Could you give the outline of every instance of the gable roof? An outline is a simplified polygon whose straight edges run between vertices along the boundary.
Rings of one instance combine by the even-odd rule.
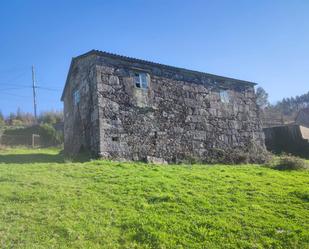
[[[160,68],[169,70],[177,72],[181,74],[195,74],[208,77],[215,78],[219,80],[230,80],[239,83],[250,85],[255,85],[258,83],[242,80],[216,75],[198,71],[177,67],[167,65],[145,60],[135,58],[116,54],[103,51],[96,50],[92,50],[76,57],[73,57],[71,62],[69,71],[67,76],[65,85],[61,98],[61,100],[63,100],[65,91],[67,86],[69,77],[71,72],[71,69],[75,61],[86,57],[91,55],[95,55],[114,59],[118,59],[124,61],[134,63],[138,63],[151,66],[155,66]]]

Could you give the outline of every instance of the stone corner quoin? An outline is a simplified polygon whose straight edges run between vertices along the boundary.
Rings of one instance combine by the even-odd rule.
[[[230,150],[245,151],[250,144],[264,148],[264,138],[254,91],[254,83],[173,67],[99,51],[93,50],[72,60],[63,94],[65,126],[64,147],[66,154],[75,155],[84,149],[92,152],[93,156],[121,160],[145,160],[150,157],[152,162],[177,162],[191,158],[203,161],[213,157],[216,150]]]

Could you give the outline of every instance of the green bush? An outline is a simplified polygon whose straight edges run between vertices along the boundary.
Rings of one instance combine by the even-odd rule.
[[[207,162],[212,163],[234,164],[242,164],[253,163],[262,164],[270,161],[271,157],[270,153],[266,151],[266,149],[261,146],[258,146],[250,144],[244,149],[236,148],[232,149],[232,148],[224,150],[216,148],[214,148],[210,149],[212,157],[210,159],[209,157]]]
[[[5,125],[5,121],[4,120],[0,118],[0,127],[4,127]]]
[[[306,162],[306,161],[298,157],[287,155],[283,155],[272,164],[274,165],[269,165],[273,168],[279,170],[304,170],[309,168],[309,166]]]
[[[48,124],[41,124],[23,128],[7,129],[3,132],[3,135],[1,139],[1,143],[4,145],[11,146],[19,146],[17,145],[31,146],[32,144],[32,135],[37,133],[40,137],[38,146],[39,145],[45,147],[51,146],[55,146],[59,145],[63,143],[63,135],[59,132],[56,131],[52,125]]]
[[[236,150],[225,153],[224,161],[225,163],[238,164],[245,164],[250,162],[251,161],[250,154],[246,152],[241,151],[236,149]]]
[[[266,151],[266,149],[261,146],[252,146],[248,145],[247,147],[242,149],[240,148],[229,148],[225,150],[218,148],[210,148],[208,153],[203,159],[193,156],[188,156],[179,162],[190,164],[205,163],[215,164],[217,163],[228,164],[247,164],[249,163],[264,164],[270,161],[272,157],[270,153]]]
[[[47,112],[43,112],[39,117],[39,122],[42,123],[55,124],[63,121],[63,113],[60,111],[49,111]]]
[[[40,136],[40,141],[41,145],[46,146],[60,145],[63,141],[62,134],[56,131],[52,125],[48,124],[41,124],[43,125],[39,125],[39,130],[38,132]]]

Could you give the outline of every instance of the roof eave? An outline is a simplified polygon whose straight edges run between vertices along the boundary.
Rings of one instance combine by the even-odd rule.
[[[64,101],[64,97],[68,84],[69,79],[72,69],[72,67],[75,61],[75,58],[73,57],[70,64],[69,69],[69,71],[66,78],[65,84],[61,97],[61,101]]]
[[[69,71],[66,78],[65,84],[61,97],[61,101],[65,100],[64,99],[64,97],[68,83],[69,78],[71,73],[72,67],[73,65],[77,60],[82,58],[93,54],[98,54],[96,53],[97,51],[95,50],[91,50],[83,54],[76,57],[72,57],[72,59],[69,67]]]
[[[100,56],[105,56],[116,59],[120,59],[128,62],[132,62],[132,61],[143,64],[154,66],[163,67],[172,70],[176,71],[183,72],[198,74],[220,79],[228,80],[240,83],[248,84],[254,86],[258,84],[255,82],[247,81],[234,78],[227,77],[208,73],[203,72],[194,70],[167,65],[150,61],[148,61],[131,57],[125,56],[120,55],[103,51],[97,50],[92,50],[75,58],[78,58],[90,55],[90,54],[94,54]]]
[[[227,77],[198,71],[177,67],[171,66],[158,63],[144,60],[131,57],[124,56],[111,53],[97,50],[91,50],[77,57],[73,57],[71,62],[69,71],[66,79],[65,86],[62,93],[61,100],[62,102],[64,99],[64,97],[67,87],[73,64],[79,59],[86,57],[90,55],[106,56],[110,58],[119,59],[129,62],[135,62],[152,66],[156,66],[165,68],[176,71],[203,75],[214,78],[219,79],[232,81],[236,83],[247,84],[245,85],[256,86],[257,84],[258,83]]]

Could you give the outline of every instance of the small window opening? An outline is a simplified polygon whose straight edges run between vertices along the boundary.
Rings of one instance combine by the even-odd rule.
[[[229,94],[227,90],[220,90],[219,95],[220,95],[220,99],[222,103],[228,103],[230,102],[230,98]]]
[[[158,138],[158,134],[156,130],[154,133],[154,138],[157,139]]]
[[[158,135],[156,130],[154,133],[153,140],[153,144],[156,145],[157,145],[157,141]]]
[[[80,91],[79,90],[75,90],[73,93],[73,101],[74,105],[77,105],[80,101]]]
[[[119,141],[119,137],[112,137],[112,141],[116,142]]]
[[[147,89],[148,87],[148,78],[146,73],[136,73],[134,74],[134,78],[135,86],[138,88]]]

